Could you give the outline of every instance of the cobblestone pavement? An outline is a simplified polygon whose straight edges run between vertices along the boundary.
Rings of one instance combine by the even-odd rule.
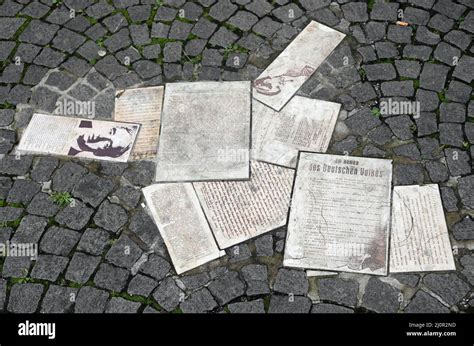
[[[231,312],[445,312],[472,311],[474,304],[474,215],[474,95],[472,91],[474,72],[474,2],[470,0],[410,0],[391,3],[317,0],[286,1],[212,0],[121,0],[111,1],[75,0],[5,1],[0,6],[0,138],[0,175],[0,241],[38,243],[40,254],[35,262],[26,257],[0,258],[0,310],[11,312]],[[12,151],[34,111],[53,112],[58,100],[95,101],[97,118],[111,119],[115,88],[156,85],[177,80],[253,80],[312,19],[346,33],[347,37],[302,88],[298,94],[342,103],[343,107],[329,151],[394,159],[394,185],[439,182],[456,261],[457,272],[395,275],[376,277],[343,273],[331,278],[307,278],[305,272],[281,267],[286,229],[277,230],[229,250],[226,257],[177,277],[156,226],[143,208],[140,188],[152,184],[154,165],[151,161],[119,164],[12,155]],[[422,116],[378,114],[383,99],[420,101]],[[61,206],[48,195],[69,192],[75,201],[71,206]],[[409,26],[395,25],[400,13]]]

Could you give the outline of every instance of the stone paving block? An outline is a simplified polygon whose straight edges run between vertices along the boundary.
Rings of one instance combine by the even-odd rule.
[[[50,285],[42,301],[40,313],[67,313],[72,312],[72,308],[74,304],[75,298],[79,289],[70,287],[64,287],[56,285]]]
[[[138,295],[148,297],[153,290],[155,289],[158,284],[156,281],[146,276],[139,274],[138,274],[131,280],[128,286],[127,293],[131,294],[132,295]]]
[[[341,313],[353,313],[355,312],[351,309],[341,306],[333,304],[323,303],[317,303],[319,304],[314,304],[311,309],[311,313],[320,313],[325,314],[330,313],[328,314]]]
[[[283,268],[278,271],[275,283],[273,289],[277,292],[290,294],[297,295],[304,295],[308,293],[309,288],[309,284],[304,271],[299,270],[287,269]]]
[[[60,210],[55,219],[59,224],[64,225],[74,230],[80,230],[85,227],[88,223],[91,217],[94,212],[94,209],[88,207],[83,203],[75,199],[74,202]]]
[[[467,216],[453,226],[453,235],[456,240],[470,240],[474,239],[474,221],[468,216]]]
[[[245,302],[239,302],[233,303],[228,305],[229,311],[232,313],[265,313],[264,304],[263,300],[261,299],[257,299],[257,300]]]
[[[41,240],[40,247],[41,250],[47,253],[64,256],[68,256],[71,251],[75,246],[79,240],[81,235],[80,233],[65,228],[61,228],[56,226],[53,226],[48,229],[44,235]]]
[[[123,299],[125,298],[117,297],[112,297],[107,304],[105,309],[105,313],[123,314],[126,313],[137,313],[140,306],[140,302],[136,302]]]
[[[327,278],[318,280],[319,294],[321,300],[326,301],[330,301],[339,303],[353,308],[356,304],[358,291],[358,285],[356,281],[350,280],[345,280],[338,278]]]
[[[97,268],[101,260],[101,258],[97,256],[93,256],[78,252],[75,252],[70,262],[66,272],[65,277],[67,280],[81,284],[86,283],[91,277],[94,272]]]
[[[69,259],[66,257],[50,255],[40,255],[37,259],[35,264],[31,272],[31,277],[35,279],[47,280],[53,282],[54,282],[58,279],[59,275],[63,273],[66,268]]]
[[[109,233],[99,228],[87,228],[84,232],[81,238],[77,247],[77,250],[83,251],[93,255],[102,255],[103,251],[109,242],[110,237]]]
[[[311,302],[309,298],[305,297],[297,296],[293,297],[276,295],[272,295],[270,302],[268,313],[308,313],[311,308]]]
[[[212,296],[208,289],[204,288],[193,293],[188,297],[180,305],[181,310],[185,313],[203,313],[211,311],[217,307],[218,305]]]
[[[469,291],[470,289],[469,285],[458,277],[456,274],[452,273],[446,274],[431,273],[426,275],[423,279],[424,284],[434,292],[440,296],[445,302],[451,305],[457,304]]]
[[[210,291],[220,305],[224,305],[232,300],[241,296],[244,294],[245,286],[243,282],[238,278],[238,273],[231,271],[219,277],[212,282],[208,287]]]
[[[135,262],[139,259],[143,252],[136,243],[131,240],[127,235],[124,234],[115,242],[107,253],[106,258],[109,262],[117,266],[126,268],[131,269]]]
[[[418,290],[414,297],[411,300],[409,304],[405,307],[404,312],[409,313],[449,313],[449,309],[443,305],[437,300],[426,292],[422,290]]]
[[[79,291],[77,295],[74,311],[76,313],[103,313],[108,299],[109,295],[106,291],[98,289],[88,286],[83,286]]]
[[[170,272],[171,266],[168,261],[167,261],[161,257],[154,254],[151,254],[146,262],[141,266],[139,270],[140,272],[150,276],[159,281],[163,279]]]
[[[176,284],[172,278],[167,278],[162,281],[153,294],[153,298],[157,301],[157,303],[167,311],[171,311],[175,309],[184,298],[184,293]]]
[[[118,292],[122,291],[125,287],[130,273],[128,270],[121,268],[116,267],[106,263],[102,263],[99,268],[94,277],[94,282],[97,287]]]
[[[12,286],[10,293],[7,310],[12,313],[32,313],[36,311],[38,307],[44,288],[43,284],[29,283],[17,283]]]
[[[38,243],[45,229],[47,224],[47,219],[45,218],[31,215],[27,215],[23,217],[19,226],[16,230],[11,241],[18,243]],[[1,210],[6,208],[2,208]]]

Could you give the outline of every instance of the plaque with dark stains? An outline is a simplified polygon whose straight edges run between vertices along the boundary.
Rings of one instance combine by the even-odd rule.
[[[390,206],[392,167],[392,161],[390,160],[301,152],[299,156],[290,212],[284,259],[284,266],[311,269],[360,273],[378,275],[387,275],[388,246],[390,219]]]
[[[393,192],[390,251],[390,273],[437,271],[456,270],[455,265],[438,185],[433,184],[422,186],[417,185],[409,186],[395,186]]]
[[[166,85],[163,107],[161,130],[158,148],[157,160],[156,181],[161,182],[173,182],[223,180],[240,180],[249,178],[250,123],[251,111],[251,93],[250,82],[194,82],[192,83],[172,83]]]
[[[288,46],[262,73],[253,83],[253,93],[255,98],[275,110],[280,111],[310,76],[315,72],[318,67],[329,55],[344,38],[345,34],[312,20],[305,28]]]
[[[47,115],[35,113],[22,136],[18,149],[19,154],[45,154],[120,162],[127,162],[140,129],[140,125],[135,123],[105,121]]]

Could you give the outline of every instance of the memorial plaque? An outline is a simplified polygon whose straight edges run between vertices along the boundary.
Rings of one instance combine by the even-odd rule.
[[[63,156],[121,162],[127,162],[129,156],[140,128],[140,124],[132,123],[105,121],[47,115],[35,113],[31,119],[22,137],[18,147],[18,152],[28,154],[49,154]]]
[[[262,73],[253,83],[253,94],[255,98],[270,107],[278,111],[282,109],[284,106],[309,77],[315,72],[318,67],[329,55],[343,39],[346,35],[317,22],[311,21],[305,28],[288,46]]]
[[[249,179],[249,171],[251,91],[249,82],[195,82],[191,83],[172,83],[166,85],[163,108],[161,130],[158,149],[156,180],[160,182],[184,181],[221,180]]]
[[[252,105],[252,158],[258,160],[296,169],[298,151],[326,152],[336,123],[341,105],[336,103],[307,98],[299,96],[295,96],[279,113],[259,102],[254,101]]]
[[[286,224],[294,175],[294,170],[256,161],[251,161],[251,177],[249,181],[230,181],[193,183],[205,214],[220,248],[224,249],[282,226]]]
[[[284,259],[284,266],[334,271],[343,271],[379,275],[387,275],[392,164],[390,160],[300,152],[291,205]]]
[[[455,265],[438,185],[432,184],[423,186],[395,186],[393,193],[390,252],[390,273],[410,272],[455,270]]]
[[[114,121],[141,123],[141,128],[130,156],[130,160],[151,159],[155,159],[158,144],[164,87],[156,86],[155,87],[137,88],[121,90],[117,91],[115,97],[115,110]]]
[[[214,239],[191,183],[167,183],[165,184],[156,184],[143,188],[143,193],[147,204],[154,220],[166,245],[177,274],[180,274],[220,257],[221,253]]]

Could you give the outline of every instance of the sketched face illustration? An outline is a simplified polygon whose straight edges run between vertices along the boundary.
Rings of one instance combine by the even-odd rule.
[[[130,149],[133,142],[134,127],[120,126],[111,127],[108,132],[104,133],[100,131],[94,131],[92,122],[88,121],[81,121],[79,128],[81,128],[85,130],[83,134],[79,135],[76,139],[77,144],[70,148],[69,155],[75,156],[76,155],[85,152],[89,152],[98,157],[104,157],[117,158],[123,155]]]
[[[253,85],[257,92],[265,95],[270,96],[276,95],[280,93],[282,88],[285,84],[294,82],[296,80],[303,77],[305,79],[310,76],[316,70],[310,66],[306,65],[303,68],[299,69],[298,68],[290,70],[282,74],[275,76],[268,76],[260,78],[254,81]]]

